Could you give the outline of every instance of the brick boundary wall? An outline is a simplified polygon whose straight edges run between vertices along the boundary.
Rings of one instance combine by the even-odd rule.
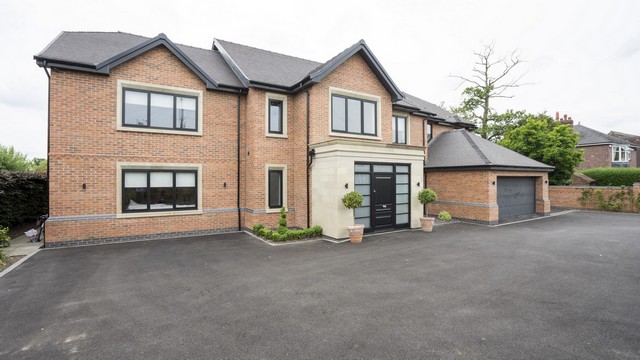
[[[622,190],[628,191],[629,187],[597,186],[549,186],[549,196],[552,207],[561,208],[600,210],[600,208],[593,197],[583,204],[579,199],[583,194],[584,191],[589,189],[602,191],[605,200]],[[634,203],[637,204],[637,200],[640,195],[640,183],[633,183],[632,191],[634,198]],[[628,212],[640,212],[637,206],[629,206],[626,200],[621,211]]]

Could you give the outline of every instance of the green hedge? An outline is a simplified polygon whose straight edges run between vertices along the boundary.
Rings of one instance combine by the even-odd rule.
[[[583,174],[592,178],[596,181],[596,186],[632,186],[633,183],[640,182],[640,168],[594,168],[581,171]]]
[[[0,226],[12,226],[23,222],[32,221],[35,223],[40,215],[48,214],[48,184],[46,174],[41,172],[12,172],[0,171]]]
[[[291,230],[285,227],[279,227],[275,230],[265,228],[263,224],[256,224],[253,228],[253,233],[256,235],[275,242],[279,242],[293,240],[297,240],[319,236],[322,234],[322,228],[319,226],[314,226],[310,228],[295,230]]]

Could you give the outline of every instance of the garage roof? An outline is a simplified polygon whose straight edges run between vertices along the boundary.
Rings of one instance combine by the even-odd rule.
[[[479,170],[484,169],[530,171],[552,171],[554,167],[544,164],[470,133],[462,128],[440,134],[428,146],[428,160],[425,165],[425,170]]]

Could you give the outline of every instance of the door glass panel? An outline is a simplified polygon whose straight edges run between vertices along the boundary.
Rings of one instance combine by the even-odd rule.
[[[355,172],[370,172],[370,165],[359,164],[355,164]]]
[[[397,185],[396,186],[396,193],[400,194],[403,193],[408,193],[409,190],[408,185],[404,184],[399,184]]]
[[[396,203],[400,204],[403,203],[408,203],[409,197],[408,199],[409,195],[407,194],[404,194],[400,195],[396,195]]]
[[[364,217],[368,217],[370,214],[370,208],[368,207],[362,207],[354,209],[355,217],[359,218]]]
[[[378,173],[379,172],[393,173],[393,166],[391,165],[374,165],[374,172]]]
[[[405,224],[409,222],[409,215],[407,214],[402,214],[400,215],[396,215],[396,224]]]
[[[397,165],[396,168],[396,172],[399,173],[408,173],[409,171],[409,166],[405,165]]]
[[[366,217],[368,218],[361,218],[355,219],[355,222],[358,224],[363,224],[365,228],[371,228],[370,222],[370,218]]]
[[[400,214],[404,213],[408,213],[409,210],[408,205],[409,204],[403,204],[401,205],[396,205],[396,213]]]
[[[366,206],[370,206],[370,196],[363,196],[363,201],[362,205],[363,207]]]
[[[362,185],[366,184],[366,185],[370,184],[370,175],[368,174],[355,174],[355,184],[362,184]]]
[[[370,193],[370,186],[368,185],[355,185],[355,191],[361,194],[362,195],[369,195]]]
[[[399,184],[408,184],[409,179],[409,175],[403,174],[400,174],[396,175],[396,183]]]

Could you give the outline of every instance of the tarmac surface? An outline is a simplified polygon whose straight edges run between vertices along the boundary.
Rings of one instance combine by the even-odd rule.
[[[322,241],[271,247],[245,233],[62,249],[42,250],[0,279],[0,358],[16,359],[414,359],[640,359],[640,214],[580,212],[499,227],[490,227],[460,223],[439,226],[431,233],[408,231],[366,237],[362,244],[333,244]]]

